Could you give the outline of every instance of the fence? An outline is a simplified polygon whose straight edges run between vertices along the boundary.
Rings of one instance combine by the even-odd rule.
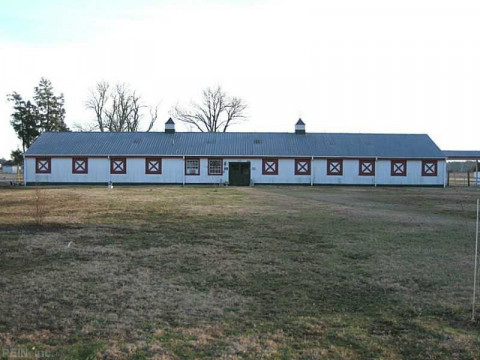
[[[0,186],[4,185],[2,186],[18,185],[23,183],[23,174],[22,172],[14,173],[3,173],[0,169]]]
[[[474,186],[480,186],[480,172],[452,172],[448,171],[447,186],[461,186],[465,187]]]

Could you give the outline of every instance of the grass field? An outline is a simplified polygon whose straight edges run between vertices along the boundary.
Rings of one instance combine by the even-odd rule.
[[[293,187],[219,188],[209,187],[117,187],[111,191],[99,187],[85,188],[0,189],[0,356],[16,350],[39,352],[58,359],[111,359],[252,358],[355,359],[376,358],[399,359],[480,359],[480,322],[470,322],[473,270],[475,200],[480,194],[480,189]]]

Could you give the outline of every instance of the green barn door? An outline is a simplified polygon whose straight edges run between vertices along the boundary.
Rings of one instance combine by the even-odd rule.
[[[250,162],[229,162],[229,184],[233,186],[250,186]]]

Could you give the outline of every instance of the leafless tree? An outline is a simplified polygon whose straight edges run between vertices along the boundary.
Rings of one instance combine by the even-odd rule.
[[[177,105],[171,110],[171,115],[178,120],[192,126],[202,132],[226,132],[232,124],[244,119],[247,106],[242,99],[235,97],[230,97],[219,86],[215,88],[208,88],[203,91],[202,103],[192,103],[190,109],[186,109]]]
[[[96,84],[95,89],[91,91],[88,99],[86,103],[86,107],[94,112],[96,117],[94,128],[102,132],[132,132],[139,131],[141,121],[144,117],[144,109],[148,107],[144,105],[140,96],[126,84],[117,84],[112,87],[108,82],[100,82]],[[149,109],[149,124],[146,131],[151,131],[158,117],[158,105]]]
[[[37,186],[35,187],[34,196],[34,216],[36,224],[40,226],[43,225],[46,214],[46,198],[43,190]]]

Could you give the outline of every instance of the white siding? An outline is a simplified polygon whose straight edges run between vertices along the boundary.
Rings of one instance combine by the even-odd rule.
[[[183,160],[178,158],[162,158],[162,174],[145,174],[145,158],[127,158],[127,170],[126,174],[110,174],[112,183],[178,183],[182,184],[182,178],[184,169],[183,166]],[[110,170],[110,167],[108,167],[108,174]]]
[[[391,162],[388,160],[381,160],[377,162],[377,184],[380,185],[444,185],[444,177],[445,161],[438,161],[437,170],[437,176],[422,176],[422,160],[407,160],[407,176],[391,176]]]
[[[255,166],[254,166],[252,162],[252,167],[255,167],[255,171],[252,171],[252,178],[254,183],[271,184],[310,184],[311,175],[295,175],[295,159],[278,159],[278,175],[262,175],[262,165],[263,167],[262,159],[255,159],[254,162]]]
[[[445,161],[438,160],[438,175],[433,177],[422,176],[422,160],[407,160],[407,177],[391,176],[391,160],[377,160],[376,165],[376,176],[359,176],[359,160],[353,159],[343,159],[343,174],[338,176],[334,175],[327,175],[327,159],[315,159],[311,164],[311,175],[295,175],[295,159],[278,159],[278,175],[262,175],[262,158],[223,158],[224,175],[208,175],[208,159],[203,157],[200,161],[200,175],[184,175],[184,162],[182,158],[162,158],[162,174],[145,174],[145,158],[127,158],[127,174],[110,174],[110,163],[108,158],[88,158],[88,174],[72,174],[72,158],[52,158],[51,160],[51,174],[35,174],[35,158],[26,158],[26,180],[29,184],[50,182],[55,183],[107,183],[111,181],[115,183],[169,183],[182,184],[184,180],[186,184],[221,183],[228,181],[229,162],[251,162],[251,179],[254,184],[310,184],[312,180],[315,185],[331,184],[348,185],[407,185],[443,185],[445,173]]]
[[[375,181],[374,176],[359,176],[359,160],[351,160],[343,159],[343,175],[327,175],[327,159],[317,159],[319,160],[314,160],[314,164],[313,168],[314,172],[314,184],[342,184],[351,185],[355,184],[362,185],[374,185]]]
[[[62,183],[67,183],[108,182],[109,166],[109,161],[105,158],[88,158],[88,174],[72,174],[72,158],[51,158],[51,173],[47,174],[40,174],[36,173],[34,158],[26,158],[26,179],[27,183],[41,183],[45,182]]]
[[[88,174],[76,174],[72,173],[72,158],[51,158],[51,174],[35,174],[35,158],[26,158],[27,168],[27,183],[34,183],[48,182],[59,183],[107,183],[111,181],[115,183],[182,183],[183,167],[183,163],[182,159],[172,158],[162,158],[162,174],[145,174],[145,158],[127,158],[127,174],[110,174],[110,161],[106,158],[88,158]]]
[[[195,184],[216,183],[223,183],[228,181],[228,171],[224,171],[223,175],[208,175],[208,158],[200,158],[200,175],[185,175],[185,183]],[[183,175],[184,171],[183,159],[179,159],[182,168],[180,174]],[[225,164],[225,159],[223,159],[223,164]],[[180,179],[180,184],[182,181]],[[223,166],[225,169],[225,165]]]

